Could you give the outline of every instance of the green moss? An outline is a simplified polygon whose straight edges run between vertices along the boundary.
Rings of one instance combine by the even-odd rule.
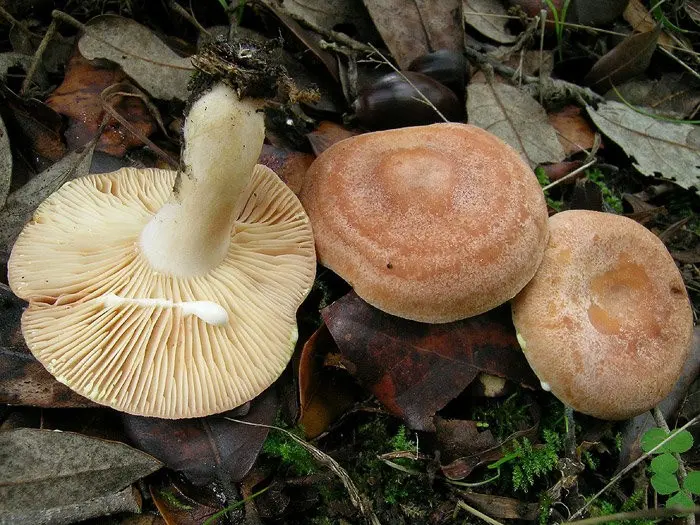
[[[318,470],[317,465],[308,451],[285,433],[271,430],[266,440],[263,445],[263,453],[268,456],[279,460],[282,466],[286,468],[295,475],[302,476],[312,474]],[[290,428],[289,431],[303,439],[303,430],[299,428]]]
[[[486,423],[486,425],[497,438],[501,441],[516,432],[524,429],[532,425],[529,409],[529,405],[521,389],[504,399],[485,399],[482,405],[473,408],[471,418],[479,423]]]
[[[535,169],[535,173],[539,182],[541,187],[544,187],[550,184],[551,182],[543,168],[539,167]],[[544,191],[545,198],[548,206],[557,211],[561,211],[563,204],[563,200],[554,200],[548,195],[549,191]]]
[[[563,447],[564,437],[549,429],[543,429],[544,444],[534,445],[526,438],[513,441],[512,445],[514,457],[512,461],[512,481],[514,490],[526,492],[535,485],[536,481],[545,476],[554,470],[559,460],[559,453]]]
[[[589,508],[592,517],[604,516],[621,512],[628,512],[636,510],[640,510],[645,499],[646,495],[644,491],[640,489],[635,492],[621,504],[616,505],[607,500],[601,499],[594,501]],[[651,525],[656,522],[653,520],[640,519],[634,520],[613,521],[605,522],[605,525]]]
[[[190,510],[194,507],[183,502],[168,488],[159,491],[159,495],[166,503],[169,507],[174,509],[181,510]]]
[[[622,201],[608,185],[603,174],[600,170],[594,168],[586,171],[586,175],[589,180],[598,186],[601,191],[604,202],[613,210],[617,213],[622,213],[623,211]]]

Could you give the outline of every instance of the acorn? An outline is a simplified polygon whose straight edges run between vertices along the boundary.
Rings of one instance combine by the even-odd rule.
[[[407,71],[402,73],[413,85],[409,84],[400,74],[393,72],[382,77],[360,92],[359,96],[352,106],[361,125],[370,130],[377,130],[429,124],[443,121],[436,111],[421,99],[414,86],[450,121],[459,121],[463,118],[464,106],[452,90],[428,76],[421,73]]]
[[[430,77],[448,87],[460,98],[464,98],[465,88],[468,78],[468,64],[466,58],[460,53],[446,49],[442,49],[419,57],[413,60],[408,67],[408,70],[424,74]]]

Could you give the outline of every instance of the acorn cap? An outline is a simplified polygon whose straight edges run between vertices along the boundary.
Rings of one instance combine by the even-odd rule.
[[[30,303],[22,318],[23,334],[32,353],[57,379],[90,400],[133,414],[166,418],[197,417],[225,411],[246,402],[267,388],[287,366],[297,339],[296,310],[312,286],[316,267],[311,226],[297,198],[270,169],[258,165],[236,205],[230,246],[222,263],[204,275],[181,277],[153,270],[139,248],[140,232],[171,195],[176,176],[174,171],[126,168],[113,173],[93,175],[71,181],[43,202],[18,238],[9,262],[9,281],[13,292]]]
[[[688,297],[681,275],[664,245],[653,233],[629,218],[600,212],[577,210],[559,213],[550,218],[550,239],[541,265],[533,279],[512,302],[513,318],[526,358],[545,388],[576,410],[599,418],[615,420],[630,418],[656,406],[672,389],[681,372],[692,342],[693,319]]]
[[[535,175],[514,150],[492,134],[471,125],[450,123],[389,130],[352,137],[335,144],[320,155],[307,172],[300,197],[313,225],[317,251],[320,262],[348,281],[365,301],[388,313],[413,320],[434,323],[448,322],[480,314],[510,300],[530,280],[540,262],[547,239],[547,210],[543,195]]]

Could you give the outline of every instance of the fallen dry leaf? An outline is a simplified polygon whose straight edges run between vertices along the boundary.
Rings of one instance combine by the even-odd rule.
[[[265,165],[275,172],[296,195],[301,190],[304,174],[315,158],[310,154],[285,149],[275,146],[264,144],[259,158],[258,163]]]
[[[377,39],[378,35],[367,13],[360,2],[343,0],[284,0],[282,6],[292,15],[312,23],[317,26],[329,30],[338,30],[349,34],[362,42],[371,42]]]
[[[131,484],[161,468],[161,463],[152,457],[122,443],[101,440],[70,432],[55,431],[24,428],[0,433],[0,462],[3,480],[0,484],[0,516],[12,523],[48,523],[52,514],[59,516],[56,522],[73,522],[64,515],[60,520],[61,514],[99,498],[106,498],[126,488],[130,491]]]
[[[0,224],[4,225],[0,231],[0,263],[7,263],[14,241],[24,226],[31,218],[38,205],[64,183],[74,178],[88,174],[94,149],[94,143],[92,145],[79,152],[71,152],[46,170],[32,178],[29,182],[9,195],[4,208],[0,209]]]
[[[432,51],[425,28],[422,21],[420,12],[415,2],[411,0],[362,0],[387,47],[398,64],[400,69],[406,69],[413,60]],[[397,23],[397,16],[399,12],[401,17],[401,23]]]
[[[0,209],[4,206],[10,187],[12,176],[12,154],[7,130],[1,117],[0,118]]]
[[[683,119],[695,114],[700,105],[700,86],[695,78],[683,73],[668,73],[655,80],[647,79],[629,81],[606,93],[607,99],[652,109],[656,114],[672,118]]]
[[[313,439],[328,429],[333,422],[350,408],[355,401],[354,393],[356,389],[352,380],[347,374],[343,375],[324,366],[323,359],[327,353],[337,351],[337,347],[331,335],[326,326],[322,325],[309,339],[304,345],[299,362],[299,387],[300,407],[301,411],[299,421],[303,428],[307,439]]]
[[[429,46],[433,50],[445,49],[462,53],[464,42],[464,36],[461,6],[462,0],[441,0],[437,3],[433,0],[415,0],[415,4],[419,12],[426,33]]]
[[[210,517],[221,509],[202,503],[191,498],[185,494],[175,485],[171,485],[163,487],[150,486],[149,491],[153,499],[155,506],[167,525],[201,525]],[[221,518],[213,521],[212,525],[226,522],[224,515]]]
[[[654,30],[629,36],[603,56],[598,59],[584,79],[585,83],[593,89],[602,93],[614,86],[637,76],[647,70],[661,33],[661,27],[659,23]]]
[[[356,135],[356,132],[348,130],[339,124],[329,121],[321,121],[316,129],[306,135],[313,151],[316,156],[320,155],[324,151],[337,142]]]
[[[526,502],[512,498],[488,494],[484,494],[468,491],[458,491],[459,496],[479,510],[486,513],[493,518],[502,519],[511,519],[526,520],[531,522],[536,520],[539,514],[540,508],[539,504]]]
[[[565,158],[565,154],[554,129],[549,122],[544,108],[533,98],[513,86],[500,83],[493,84],[472,82],[467,89],[467,111],[469,123],[487,130],[496,135],[518,151],[521,155],[533,168],[542,163],[560,162]]]
[[[512,34],[507,30],[506,26],[509,21],[506,11],[500,0],[463,0],[462,5],[462,10],[465,22],[482,34],[501,44],[513,43],[517,40],[517,36]]]
[[[63,82],[47,99],[46,104],[57,112],[69,118],[69,125],[65,133],[67,144],[72,149],[82,147],[96,136],[105,113],[101,96],[102,91],[110,86],[124,81],[127,77],[118,67],[95,66],[77,53],[69,61]],[[149,136],[156,128],[156,123],[141,100],[137,98],[116,96],[108,101],[116,111],[144,136]],[[119,157],[123,156],[129,148],[143,145],[140,139],[112,117],[100,137],[95,149]]]
[[[652,31],[656,26],[657,22],[641,0],[629,0],[629,1],[623,13],[623,17],[637,33],[642,33]],[[659,36],[658,43],[668,49],[675,45],[674,41],[666,32],[662,32]]]
[[[257,457],[268,432],[267,428],[249,426],[229,421],[224,418],[230,413],[201,418],[174,420],[142,417],[124,414],[123,421],[126,433],[139,449],[148,452],[174,470],[183,472],[194,485],[203,485],[221,477],[234,482],[240,481],[251,468]],[[278,400],[274,385],[261,394],[250,403],[250,411],[244,416],[236,416],[247,422],[270,425],[277,415]]]
[[[6,285],[0,283],[0,403],[51,408],[84,407],[98,406],[77,394],[56,380],[32,355],[24,342],[21,331],[21,315],[26,303],[16,297]]]
[[[634,167],[644,175],[653,176],[659,174],[664,178],[670,180],[687,189],[700,187],[700,135],[698,127],[687,124],[664,121],[642,114],[623,104],[611,101],[600,105],[595,110],[592,106],[587,107],[588,114],[601,131],[617,143],[629,156],[634,158]]]
[[[6,83],[8,71],[12,68],[18,67],[26,71],[29,67],[32,60],[32,56],[26,54],[14,52],[5,52],[0,54],[0,80]]]
[[[445,420],[436,416],[436,436],[440,452],[440,458],[441,462],[447,464],[461,457],[470,456],[483,452],[496,446],[497,442],[490,430],[480,431],[475,421],[463,420]]]
[[[577,106],[569,105],[557,112],[548,114],[549,123],[554,127],[557,132],[559,140],[567,156],[592,148],[595,141],[595,132],[589,123],[581,114],[581,109]]]
[[[391,413],[403,419],[411,429],[431,431],[435,429],[433,415],[466,388],[480,371],[505,378],[533,387],[539,384],[527,363],[517,342],[508,309],[501,308],[479,316],[448,324],[425,324],[394,317],[371,306],[358,297],[353,291],[322,310],[322,316],[339,349],[344,366],[364,387],[370,390]]]
[[[683,5],[687,14],[696,24],[700,25],[700,0],[687,0]]]
[[[81,54],[88,59],[103,58],[118,63],[127,75],[135,81],[154,98],[169,100],[173,99],[186,100],[188,96],[187,86],[194,69],[189,59],[180,57],[173,51],[149,29],[133,20],[114,15],[101,15],[90,20],[86,25],[87,31],[80,39],[78,45]]]
[[[61,116],[43,103],[36,99],[22,99],[0,82],[0,103],[5,104],[10,111],[4,114],[5,124],[13,135],[16,149],[23,148],[25,158],[31,158],[38,155],[52,161],[57,161],[65,155],[66,149],[61,132],[63,124]]]
[[[611,23],[621,15],[626,9],[629,0],[572,0],[571,4],[568,10],[567,21],[589,26],[597,27]]]

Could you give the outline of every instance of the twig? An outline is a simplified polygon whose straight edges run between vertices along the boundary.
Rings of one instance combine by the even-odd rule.
[[[537,85],[536,89],[538,93],[546,95],[550,93],[555,93],[561,95],[568,93],[572,94],[584,105],[591,101],[600,102],[604,102],[604,98],[591,90],[563,80],[548,78],[541,76],[522,75],[522,81],[527,84]],[[497,61],[487,55],[467,46],[464,49],[465,54],[471,59],[479,64],[491,66],[495,71],[508,78],[512,78],[517,75],[517,71],[513,68]]]
[[[676,434],[671,434],[663,440],[649,451],[643,454],[637,459],[628,465],[614,476],[603,488],[592,497],[575,513],[570,517],[569,522],[581,516],[585,511],[593,502],[614,485],[628,472],[634,468],[640,463],[648,458],[657,450],[673,438]],[[686,430],[688,428],[699,422],[700,422],[700,415],[697,415],[680,428],[678,431]]]
[[[37,72],[42,59],[43,55],[47,48],[49,43],[53,38],[57,30],[57,23],[54,18],[49,26],[38,47],[34,54],[29,68],[20,90],[20,95],[25,95]]]
[[[573,178],[581,172],[587,169],[593,165],[597,161],[594,159],[587,163],[577,168],[565,176],[547,185],[542,188],[543,191],[548,191],[548,190],[565,181],[569,180]]]
[[[191,24],[201,33],[211,37],[211,33],[199,23],[197,19],[188,11],[174,0],[170,0],[169,3],[170,8],[187,21]]]
[[[494,519],[471,506],[460,500],[457,501],[457,506],[462,509],[481,519],[487,523],[491,525],[503,525],[502,523]]]
[[[370,44],[372,51],[380,56],[387,65],[388,65],[412,87],[417,93],[420,99],[426,104],[434,110],[441,119],[445,122],[450,122],[437,108],[406,76],[383,55],[377,48]]]
[[[0,17],[5,18],[9,24],[15,26],[26,35],[30,37],[37,37],[39,36],[28,29],[24,24],[13,17],[5,8],[0,5]]]
[[[670,434],[671,430],[668,425],[661,410],[657,406],[653,408],[652,413],[655,421],[658,427],[663,429],[666,432]],[[674,451],[673,456],[677,461],[679,466],[678,471],[681,481],[685,480],[688,474],[684,462],[679,453],[675,452]],[[695,518],[694,513],[689,513],[686,519],[687,525],[695,525]]]
[[[699,73],[676,56],[663,46],[659,46],[659,49],[666,54],[675,61],[677,62],[684,68],[697,78],[700,79],[700,73]]]
[[[574,521],[569,523],[577,525],[594,525],[604,523],[611,521],[623,521],[635,519],[658,518],[670,517],[687,512],[691,512],[695,513],[700,512],[700,506],[696,506],[692,508],[673,506],[674,507],[656,508],[617,513],[608,515],[600,516]]]

